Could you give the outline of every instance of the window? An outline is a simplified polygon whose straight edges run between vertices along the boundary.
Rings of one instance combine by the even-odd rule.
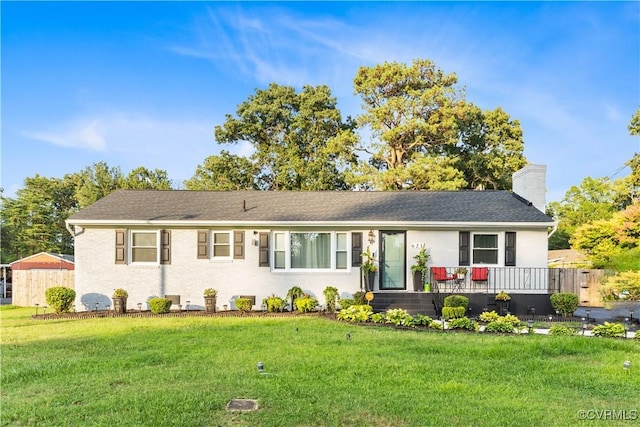
[[[286,268],[285,243],[285,233],[274,233],[274,269],[282,269]]]
[[[131,263],[158,263],[158,232],[154,231],[131,231]]]
[[[276,232],[272,235],[274,239],[273,252],[273,269],[321,269],[326,270],[335,269],[346,270],[349,262],[348,239],[348,233],[344,232],[337,233],[333,232]]]
[[[473,264],[498,264],[498,238],[497,234],[473,234]]]
[[[290,233],[291,253],[291,268],[296,268],[327,269],[331,268],[331,233]]]
[[[336,269],[347,269],[348,262],[347,257],[347,233],[336,233]]]
[[[213,251],[212,249],[213,258],[231,258],[231,234],[229,231],[219,232],[215,231],[211,234],[213,234]]]

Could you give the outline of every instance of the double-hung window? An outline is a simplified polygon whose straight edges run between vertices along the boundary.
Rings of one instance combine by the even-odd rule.
[[[498,264],[498,234],[473,234],[473,264]]]
[[[304,269],[315,270],[346,270],[348,263],[348,235],[344,232],[275,232],[273,255],[275,269],[300,270]]]
[[[158,247],[159,235],[158,231],[131,231],[131,263],[158,263],[159,261],[158,252],[159,254]]]
[[[212,249],[213,259],[231,259],[231,255],[232,253],[231,248],[232,240],[232,236],[230,231],[212,231],[212,243],[213,247]]]

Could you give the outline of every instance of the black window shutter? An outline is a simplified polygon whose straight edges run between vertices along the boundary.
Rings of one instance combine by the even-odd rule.
[[[459,266],[470,266],[470,231],[459,231]]]
[[[126,230],[115,230],[115,264],[126,264]]]
[[[516,266],[516,232],[505,232],[505,266]]]
[[[161,230],[161,243],[160,250],[161,248],[160,264],[171,264],[171,255],[170,246],[171,234],[169,230]]]
[[[244,259],[245,255],[244,234],[246,232],[237,230],[234,233],[234,254],[233,259]]]
[[[259,267],[270,267],[269,256],[269,233],[264,232],[259,234]]]
[[[197,230],[197,259],[209,259],[209,230]]]
[[[363,252],[363,244],[362,246],[363,232],[357,233],[352,233],[352,267],[360,267],[362,263],[362,259],[361,255]]]

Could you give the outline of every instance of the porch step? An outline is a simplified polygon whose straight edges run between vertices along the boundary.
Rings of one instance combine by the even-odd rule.
[[[411,315],[422,314],[433,317],[437,316],[434,301],[438,294],[422,292],[374,292],[374,298],[371,304],[375,312],[383,312],[389,309],[400,308],[407,310]]]

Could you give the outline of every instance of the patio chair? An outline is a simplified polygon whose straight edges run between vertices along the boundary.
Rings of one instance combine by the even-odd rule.
[[[488,284],[488,268],[486,267],[472,267],[471,275],[471,279],[472,283],[476,284]]]
[[[432,282],[436,283],[436,285],[441,285],[439,284],[444,283],[446,290],[446,283],[455,280],[457,277],[457,275],[447,273],[446,268],[444,267],[431,267]]]

